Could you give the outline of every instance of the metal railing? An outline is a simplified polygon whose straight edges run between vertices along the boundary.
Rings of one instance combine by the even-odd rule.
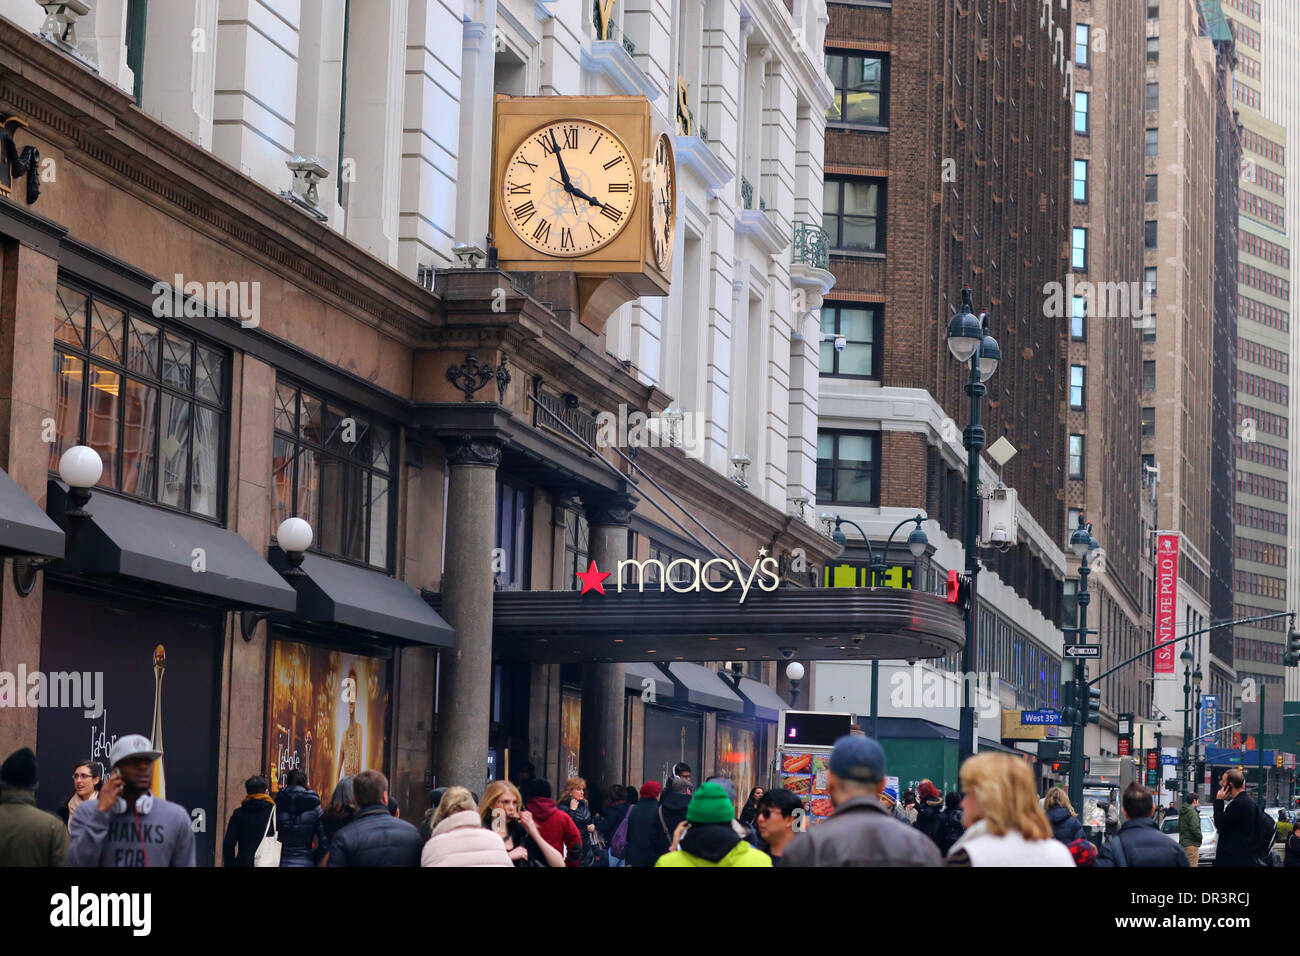
[[[819,226],[796,220],[793,225],[792,259],[793,263],[803,263],[819,269],[827,269],[829,264],[830,243],[828,234]]]

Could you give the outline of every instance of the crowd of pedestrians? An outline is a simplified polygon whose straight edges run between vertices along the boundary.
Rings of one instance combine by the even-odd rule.
[[[347,867],[532,867],[1010,866],[1185,867],[1197,865],[1203,839],[1199,797],[1189,793],[1178,811],[1177,841],[1162,831],[1152,791],[1130,783],[1119,800],[1121,810],[1099,804],[1099,847],[1092,842],[1065,790],[1053,786],[1040,801],[1029,765],[1005,753],[983,752],[967,760],[959,770],[960,791],[943,794],[928,778],[899,794],[889,783],[884,750],[873,738],[853,734],[837,741],[829,756],[826,783],[834,812],[812,827],[804,799],[787,789],[754,787],[742,802],[732,779],[715,775],[697,786],[689,766],[679,762],[665,782],[647,781],[638,789],[612,784],[593,807],[585,778],[569,777],[555,800],[551,783],[526,765],[515,782],[492,781],[481,798],[463,785],[436,789],[418,826],[404,820],[384,774],[370,769],[340,779],[325,805],[301,771],[291,771],[274,797],[262,774],[246,779],[244,799],[229,817],[221,847],[224,866]],[[188,811],[151,793],[157,751],[145,737],[130,734],[115,741],[105,769],[92,759],[73,766],[73,788],[54,815],[36,807],[37,755],[23,747],[0,764],[0,865],[194,866],[196,851]],[[1275,866],[1274,823],[1247,792],[1239,769],[1224,772],[1213,804],[1218,866]],[[1300,866],[1300,834],[1289,833],[1285,866]]]

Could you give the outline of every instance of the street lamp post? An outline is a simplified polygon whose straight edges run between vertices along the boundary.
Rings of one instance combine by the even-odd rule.
[[[929,543],[921,524],[925,520],[921,513],[898,523],[890,533],[883,552],[879,556],[872,548],[869,538],[857,523],[839,516],[834,517],[835,526],[832,539],[842,546],[847,545],[847,538],[840,529],[841,524],[848,524],[854,527],[862,537],[868,552],[868,586],[875,588],[877,581],[877,575],[886,573],[888,552],[895,534],[906,524],[913,523],[917,525],[908,537],[908,546],[913,558],[921,558]],[[871,691],[870,736],[878,737],[878,707],[879,659],[873,657],[871,663]]]
[[[969,424],[963,431],[964,446],[967,451],[967,516],[964,538],[965,561],[969,587],[969,601],[966,611],[966,631],[961,660],[963,696],[959,727],[959,766],[975,753],[975,715],[970,676],[973,670],[973,655],[975,635],[976,583],[979,567],[976,550],[980,517],[979,472],[979,454],[985,443],[985,434],[980,422],[980,398],[987,392],[984,384],[996,371],[1001,355],[998,343],[988,332],[987,312],[977,317],[973,314],[970,288],[962,288],[962,309],[949,320],[947,331],[947,344],[956,361],[969,364],[969,378],[964,390],[970,398]]]
[[[1193,675],[1196,699],[1195,708],[1196,718],[1194,724],[1196,735],[1193,740],[1192,766],[1188,769],[1191,775],[1191,789],[1198,789],[1202,778],[1200,771],[1200,754],[1203,729],[1202,718],[1202,696],[1201,683],[1203,676],[1198,666]]]
[[[1084,747],[1085,731],[1089,716],[1088,671],[1086,660],[1078,659],[1074,661],[1074,709],[1072,715],[1070,767],[1070,801],[1076,807],[1082,807]],[[1087,609],[1090,602],[1088,579],[1091,572],[1088,562],[1089,556],[1098,549],[1098,543],[1091,533],[1091,524],[1086,524],[1084,515],[1080,513],[1077,526],[1070,539],[1070,548],[1080,560],[1079,581],[1076,597],[1078,610],[1077,639],[1074,643],[1086,643],[1088,633],[1087,622]]]
[[[1195,656],[1190,648],[1184,648],[1180,655],[1180,659],[1184,664],[1184,705],[1183,709],[1184,719],[1181,757],[1180,762],[1180,777],[1184,779],[1188,777],[1189,748],[1191,733],[1191,671],[1195,660]]]

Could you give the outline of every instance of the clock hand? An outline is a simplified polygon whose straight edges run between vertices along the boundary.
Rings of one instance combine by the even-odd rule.
[[[551,140],[559,166],[559,170],[562,178],[565,190],[569,192],[573,191],[571,180],[562,158],[560,148],[554,134],[553,127],[550,131]]]
[[[581,198],[589,202],[590,204],[599,206],[603,204],[588,195],[580,189],[574,186],[565,186],[566,192],[570,195],[571,201],[574,196]],[[550,180],[564,186],[561,181],[552,176]]]

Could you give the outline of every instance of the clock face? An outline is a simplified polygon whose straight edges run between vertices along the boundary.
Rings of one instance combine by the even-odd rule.
[[[652,203],[651,234],[655,263],[661,272],[667,273],[671,262],[675,232],[675,166],[671,145],[667,136],[661,134],[657,141],[652,158],[653,175],[650,199]]]
[[[549,123],[528,135],[509,158],[502,179],[500,199],[505,216],[515,234],[530,247],[546,255],[568,257],[590,254],[611,242],[629,222],[637,198],[638,172],[625,145],[608,128],[583,120],[564,120]]]

